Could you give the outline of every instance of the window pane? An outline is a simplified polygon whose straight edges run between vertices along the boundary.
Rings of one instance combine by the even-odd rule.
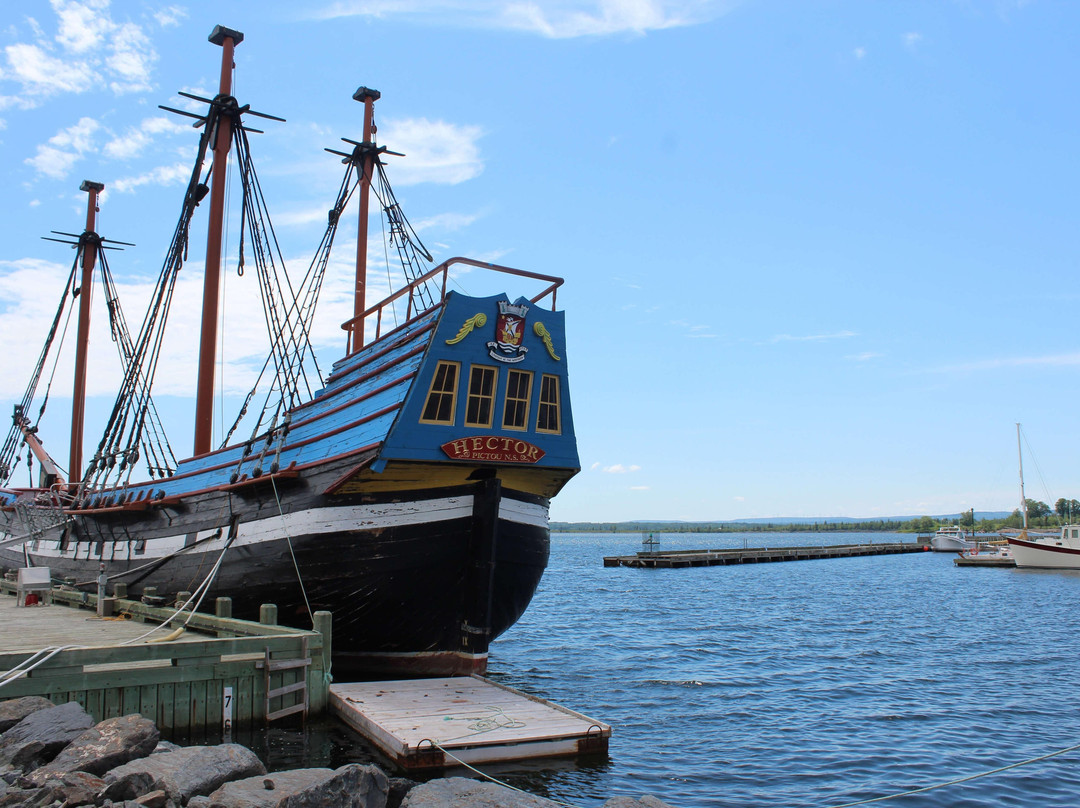
[[[420,421],[451,424],[454,418],[454,400],[456,395],[458,370],[456,363],[441,361],[437,366]]]
[[[543,375],[541,385],[540,401],[538,410],[537,431],[548,432],[560,432],[559,395],[559,378],[554,376]]]
[[[531,391],[532,373],[516,370],[510,370],[508,374],[506,397],[504,407],[503,427],[511,429],[526,429],[528,421],[529,400]]]
[[[470,372],[469,392],[465,424],[471,426],[491,426],[495,386],[497,373],[494,368],[479,366],[473,366]]]

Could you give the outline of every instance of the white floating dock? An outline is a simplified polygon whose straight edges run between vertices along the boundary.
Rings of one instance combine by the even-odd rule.
[[[612,727],[554,703],[477,676],[463,677],[331,684],[329,705],[334,713],[376,745],[387,756],[406,770],[454,767],[458,761],[474,764],[533,758],[606,753]]]

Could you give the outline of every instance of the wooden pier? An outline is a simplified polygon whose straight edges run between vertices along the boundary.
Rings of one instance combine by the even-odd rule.
[[[1001,567],[1010,568],[1015,567],[1015,559],[1010,556],[1001,556],[989,553],[973,556],[969,555],[954,557],[954,564],[959,567]]]
[[[634,555],[604,557],[604,567],[673,568],[711,566],[823,559],[922,552],[928,549],[923,543],[887,543],[765,548],[638,552]]]
[[[450,768],[463,762],[470,765],[521,759],[607,753],[611,727],[561,706],[477,676],[447,678],[335,684],[330,687],[331,711],[367,738],[400,767],[410,770]]]
[[[142,638],[149,631],[170,618],[176,610],[121,598],[108,598],[112,617],[98,617],[96,596],[57,586],[43,596],[48,605],[18,606],[15,583],[0,580],[0,699],[38,694],[58,703],[78,701],[96,721],[137,712],[155,721],[165,733],[253,727],[290,714],[321,714],[328,704],[331,613],[316,612],[317,632],[276,626],[276,607],[264,605],[261,623],[231,619],[231,600],[219,598],[216,615],[185,611],[170,625]],[[187,621],[187,628],[177,636],[174,627]],[[22,669],[28,662],[37,664],[29,671]]]

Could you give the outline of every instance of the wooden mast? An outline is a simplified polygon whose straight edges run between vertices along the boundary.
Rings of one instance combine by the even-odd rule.
[[[232,120],[229,114],[216,115],[217,132],[211,134],[214,154],[210,198],[210,207],[204,281],[202,320],[196,407],[194,455],[199,456],[211,452],[213,416],[214,380],[217,346],[217,323],[218,317],[225,188],[228,156],[232,135]],[[231,97],[231,75],[233,64],[234,47],[243,41],[243,33],[219,25],[215,27],[209,38],[210,42],[222,47],[219,93],[213,102],[217,105],[236,104]]]
[[[100,240],[95,230],[98,196],[105,187],[103,183],[86,180],[80,185],[80,190],[88,193],[86,222],[85,229],[79,240],[82,256],[82,269],[79,294],[80,298],[74,375],[68,479],[76,486],[82,478],[82,451],[84,432],[86,382],[93,276]]]
[[[379,91],[360,86],[353,96],[354,100],[364,103],[364,119],[362,143],[356,149],[362,153],[359,204],[359,214],[356,256],[356,281],[354,297],[354,326],[350,333],[351,344],[348,348],[349,354],[358,350],[364,346],[364,324],[362,316],[366,308],[366,274],[369,208],[369,193],[378,149],[375,145],[375,132],[373,110],[374,102],[382,96]]]

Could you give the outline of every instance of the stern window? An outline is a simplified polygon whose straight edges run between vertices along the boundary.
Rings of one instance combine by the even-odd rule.
[[[455,415],[455,401],[457,390],[459,365],[455,362],[445,361],[439,361],[437,365],[424,409],[420,421],[424,423],[453,424]]]
[[[536,431],[540,432],[559,433],[561,429],[560,398],[559,377],[545,374],[542,377]]]
[[[472,426],[491,427],[492,421],[494,395],[497,373],[495,368],[484,366],[472,366],[470,373],[469,389],[465,422],[465,426]]]
[[[510,370],[508,374],[506,394],[504,407],[503,428],[522,430],[527,429],[531,389],[532,373],[518,370]]]

